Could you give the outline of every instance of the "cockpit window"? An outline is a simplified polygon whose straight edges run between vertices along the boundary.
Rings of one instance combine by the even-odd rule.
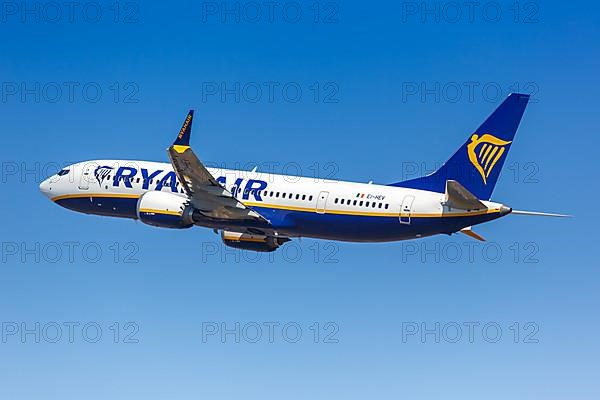
[[[69,169],[63,169],[57,173],[58,176],[62,176],[67,174],[69,173]]]

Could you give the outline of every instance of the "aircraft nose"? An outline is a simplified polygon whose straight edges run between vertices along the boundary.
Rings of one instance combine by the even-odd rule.
[[[50,197],[51,193],[50,194],[51,190],[49,179],[47,179],[40,183],[39,188],[41,193],[48,197]]]

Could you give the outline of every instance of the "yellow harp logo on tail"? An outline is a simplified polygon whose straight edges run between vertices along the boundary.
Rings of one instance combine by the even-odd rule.
[[[505,141],[493,136],[489,134],[484,134],[480,137],[476,134],[472,134],[471,141],[467,146],[467,150],[470,161],[480,174],[485,184],[487,184],[487,179],[494,167],[505,151],[505,147],[512,142],[510,141]]]

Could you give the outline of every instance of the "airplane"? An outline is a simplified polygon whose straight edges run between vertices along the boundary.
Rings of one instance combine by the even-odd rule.
[[[490,199],[529,99],[529,95],[514,93],[509,95],[456,152],[436,171],[426,176],[386,185],[329,180],[321,181],[311,178],[226,169],[207,168],[189,147],[194,111],[189,112],[174,142],[167,150],[171,163],[119,160],[92,160],[69,165],[39,184],[41,192],[57,204],[70,210],[95,215],[135,219],[154,227],[183,229],[195,226],[210,228],[219,233],[225,245],[240,249],[264,252],[273,251],[290,240],[302,237],[353,242],[387,242],[421,238],[439,234],[451,235],[460,232],[480,241],[486,240],[473,231],[472,227],[511,214],[536,215],[561,217],[566,215],[514,210]]]

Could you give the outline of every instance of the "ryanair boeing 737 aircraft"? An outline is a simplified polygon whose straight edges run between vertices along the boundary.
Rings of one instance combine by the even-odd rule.
[[[74,211],[105,216],[132,218],[157,227],[172,228],[189,228],[195,225],[220,231],[223,242],[232,247],[257,251],[273,251],[292,238],[305,237],[358,242],[377,242],[405,240],[440,234],[464,233],[478,240],[485,240],[472,230],[472,226],[493,220],[511,213],[553,216],[562,215],[517,211],[490,199],[530,96],[523,94],[511,94],[485,121],[441,168],[427,176],[386,185],[333,181],[320,182],[313,179],[245,171],[206,168],[190,147],[193,111],[189,112],[173,144],[167,150],[171,163],[117,160],[95,160],[70,165],[40,184],[40,190],[55,203]]]

